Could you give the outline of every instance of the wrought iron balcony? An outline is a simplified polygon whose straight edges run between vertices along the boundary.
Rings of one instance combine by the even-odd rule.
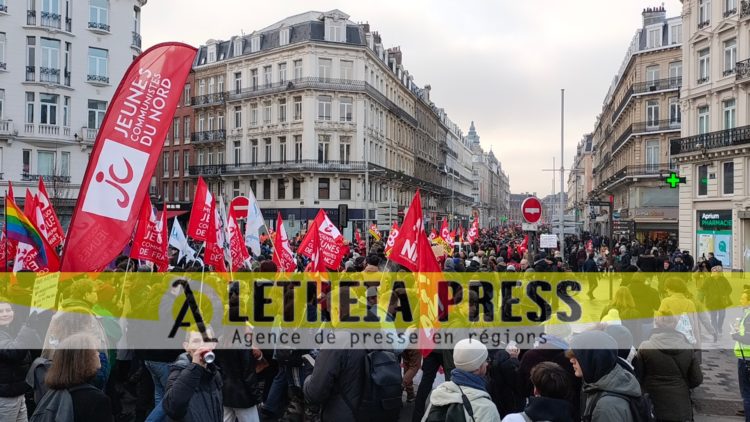
[[[681,123],[681,119],[669,119],[667,120],[651,121],[634,123],[632,126],[634,134],[667,131],[680,130]]]
[[[95,22],[89,21],[88,24],[88,28],[94,30],[108,32],[110,32],[110,25],[103,23],[99,22]]]
[[[620,182],[627,181],[639,178],[653,178],[660,177],[673,171],[677,171],[676,165],[671,163],[656,163],[652,164],[630,165],[623,167],[608,177],[605,178],[598,183],[595,190],[602,191],[613,187]]]
[[[0,4],[0,12],[5,13],[9,12],[8,11],[8,8],[6,4]]]
[[[704,20],[706,21],[699,22],[698,25],[698,29],[701,29],[710,25],[710,20]]]
[[[632,97],[634,90],[633,86],[630,86],[624,94],[613,115],[613,121],[616,121],[619,116]]]
[[[612,152],[618,151],[620,147],[628,140],[631,135],[633,131],[633,125],[629,125],[625,130],[618,138],[612,147]]]
[[[4,62],[0,62],[0,70],[7,70],[7,64]]]
[[[41,15],[40,26],[56,29],[61,29],[61,16],[60,14],[42,11],[40,17]]]
[[[71,178],[70,176],[50,175],[44,175],[25,173],[25,172],[21,174],[21,181],[37,181],[41,177],[45,182],[52,183],[70,183]]]
[[[109,78],[108,76],[100,75],[96,75],[88,74],[87,77],[87,82],[91,82],[97,84],[109,84]]]
[[[673,77],[671,78],[667,78],[637,83],[633,85],[633,92],[637,94],[649,92],[660,91],[672,89],[680,89],[682,84],[682,77]]]
[[[191,106],[199,107],[224,104],[229,95],[229,92],[220,92],[206,95],[202,95],[191,98]]]
[[[711,132],[672,140],[670,147],[670,151],[671,155],[693,152],[705,151],[725,147],[750,144],[750,126],[743,126],[735,128]]]
[[[193,176],[202,175],[225,175],[268,173],[282,173],[306,171],[323,172],[351,172],[360,173],[365,171],[367,164],[363,161],[344,161],[330,160],[322,161],[305,159],[307,160],[293,160],[250,163],[226,164],[194,166],[189,166],[189,174]]]
[[[750,75],[750,59],[746,59],[736,63],[735,72],[736,70],[736,79],[737,81],[749,79]]]
[[[746,0],[742,0],[740,3],[740,19],[750,16],[750,1]]]
[[[696,83],[700,85],[701,84],[709,82],[709,77],[707,76],[699,78],[698,78]]]
[[[27,10],[27,25],[36,25],[36,10]]]
[[[28,82],[34,82],[35,80],[35,66],[26,66],[26,79],[24,79]]]
[[[735,6],[735,8],[728,10],[727,10],[723,13],[723,17],[726,18],[733,15],[737,13],[737,9]]]
[[[283,92],[285,91],[309,89],[328,91],[342,91],[363,92],[369,95],[397,116],[408,123],[413,126],[417,125],[416,119],[390,100],[371,85],[363,81],[344,79],[338,79],[318,77],[306,77],[287,81],[249,87],[243,89],[238,92],[234,91],[230,92],[228,96],[228,101],[235,101]]]
[[[40,82],[43,82],[59,84],[60,82],[60,69],[50,68],[44,67],[40,67]]]
[[[722,73],[723,76],[727,76],[735,73],[736,68],[734,67],[730,69],[725,69]]]
[[[64,72],[64,83],[66,86],[70,86],[71,84],[71,72],[67,70],[65,71]]]
[[[71,31],[72,33],[72,18],[68,17],[66,17],[65,22],[65,31],[70,33]]]
[[[132,43],[131,45],[138,48],[139,49],[141,49],[141,35],[138,33],[134,31],[132,31]]]
[[[215,130],[198,132],[193,132],[191,135],[191,142],[200,144],[201,143],[207,143],[224,142],[226,139],[226,132],[223,128],[219,130]]]

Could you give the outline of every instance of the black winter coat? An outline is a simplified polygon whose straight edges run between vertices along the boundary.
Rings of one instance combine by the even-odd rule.
[[[105,393],[92,385],[87,388],[76,389],[70,393],[73,405],[74,419],[75,422],[110,422],[114,421],[110,399]]]
[[[172,421],[195,422],[223,422],[222,384],[221,376],[215,364],[209,364],[206,368],[191,362],[187,354],[183,352],[171,366],[164,397],[161,404],[166,414]]]
[[[321,421],[355,421],[355,416],[346,401],[357,407],[363,393],[362,389],[364,382],[364,370],[366,351],[361,349],[350,349],[342,350],[322,349],[316,361],[313,372],[305,381],[303,390],[305,398],[315,404],[321,404]],[[346,400],[341,396],[346,394]]]
[[[25,394],[30,388],[25,379],[31,363],[30,350],[18,348],[21,345],[38,344],[39,340],[35,331],[23,325],[15,337],[9,327],[0,327],[0,397],[16,397]]]
[[[520,363],[517,358],[512,358],[506,350],[499,350],[493,353],[491,366],[489,370],[489,380],[488,391],[497,407],[501,417],[505,417],[507,414],[519,412],[523,410],[526,398],[521,391],[521,384],[518,378],[518,370]]]
[[[222,390],[223,400],[223,406],[235,408],[249,408],[254,406],[259,403],[259,399],[256,393],[258,385],[258,379],[255,372],[256,360],[253,356],[251,350],[229,349],[224,349],[220,350],[216,350],[216,361],[221,371],[221,376],[223,384]]]

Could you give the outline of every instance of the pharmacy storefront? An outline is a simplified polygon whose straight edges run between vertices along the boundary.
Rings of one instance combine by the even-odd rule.
[[[698,228],[696,232],[696,242],[697,248],[695,257],[699,260],[703,257],[707,259],[710,252],[714,253],[715,257],[722,262],[722,266],[726,269],[732,269],[732,210],[702,210],[697,212]]]

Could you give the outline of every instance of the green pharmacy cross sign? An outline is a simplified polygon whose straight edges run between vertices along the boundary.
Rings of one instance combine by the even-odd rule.
[[[669,184],[670,188],[677,188],[679,184],[684,183],[686,183],[686,178],[684,177],[678,177],[676,173],[672,172],[671,172],[669,176],[665,180],[667,184]]]

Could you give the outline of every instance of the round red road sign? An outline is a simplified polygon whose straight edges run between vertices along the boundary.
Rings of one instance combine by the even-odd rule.
[[[249,200],[246,196],[238,196],[233,199],[230,203],[230,212],[233,211],[236,218],[248,218]]]
[[[542,205],[539,199],[535,197],[528,197],[523,201],[521,206],[521,210],[523,217],[526,222],[531,224],[536,223],[540,220],[542,212]]]

